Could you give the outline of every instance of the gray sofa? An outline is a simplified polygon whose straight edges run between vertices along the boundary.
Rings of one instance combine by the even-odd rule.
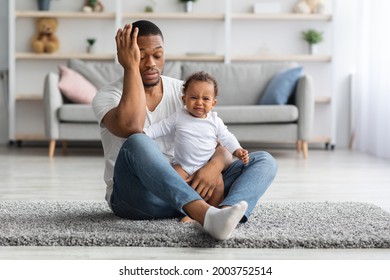
[[[300,77],[297,83],[293,94],[286,105],[258,105],[264,91],[272,78],[283,70],[297,66],[295,62],[265,63],[256,62],[227,64],[214,62],[167,62],[164,71],[164,75],[184,79],[193,72],[203,70],[214,76],[218,82],[220,92],[215,110],[238,140],[245,146],[245,143],[296,143],[298,151],[303,153],[305,159],[308,155],[308,141],[311,135],[314,113],[314,95],[311,76],[304,74]],[[77,140],[100,140],[99,128],[90,105],[66,103],[58,87],[59,77],[57,73],[51,72],[46,76],[44,90],[45,118],[45,126],[46,136],[50,139],[49,156],[53,157],[56,141],[63,141],[64,148],[66,141]],[[77,60],[70,60],[69,67],[80,73],[98,88],[122,75],[122,70],[119,64],[109,63],[85,62]]]

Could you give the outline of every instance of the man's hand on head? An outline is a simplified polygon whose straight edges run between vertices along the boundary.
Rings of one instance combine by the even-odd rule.
[[[126,24],[123,29],[118,29],[115,39],[116,41],[118,61],[122,66],[125,70],[134,69],[138,70],[140,62],[141,57],[139,48],[137,43],[138,29],[136,27],[132,33],[133,28],[131,24]]]

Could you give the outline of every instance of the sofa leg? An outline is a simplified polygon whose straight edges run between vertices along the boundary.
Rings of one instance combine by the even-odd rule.
[[[62,155],[66,155],[67,153],[67,151],[68,141],[62,141]]]
[[[300,140],[299,139],[296,143],[296,147],[297,153],[301,153],[302,149],[302,141]]]
[[[56,140],[50,140],[49,145],[49,157],[52,158],[53,158],[55,150],[56,142]]]
[[[302,145],[303,155],[304,159],[307,159],[308,157],[308,142],[306,141],[302,141]]]

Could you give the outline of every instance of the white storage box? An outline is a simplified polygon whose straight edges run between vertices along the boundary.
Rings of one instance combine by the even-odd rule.
[[[261,13],[267,14],[271,13],[272,14],[276,14],[281,12],[281,7],[280,3],[267,2],[265,3],[258,3],[254,4],[254,13],[262,14]]]

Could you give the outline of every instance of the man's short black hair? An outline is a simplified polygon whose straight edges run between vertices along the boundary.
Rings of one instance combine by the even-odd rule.
[[[158,26],[151,22],[146,20],[140,20],[132,23],[133,27],[133,28],[138,27],[139,30],[138,35],[139,36],[144,36],[157,35],[161,36],[161,37],[164,42],[164,38],[162,33]]]

